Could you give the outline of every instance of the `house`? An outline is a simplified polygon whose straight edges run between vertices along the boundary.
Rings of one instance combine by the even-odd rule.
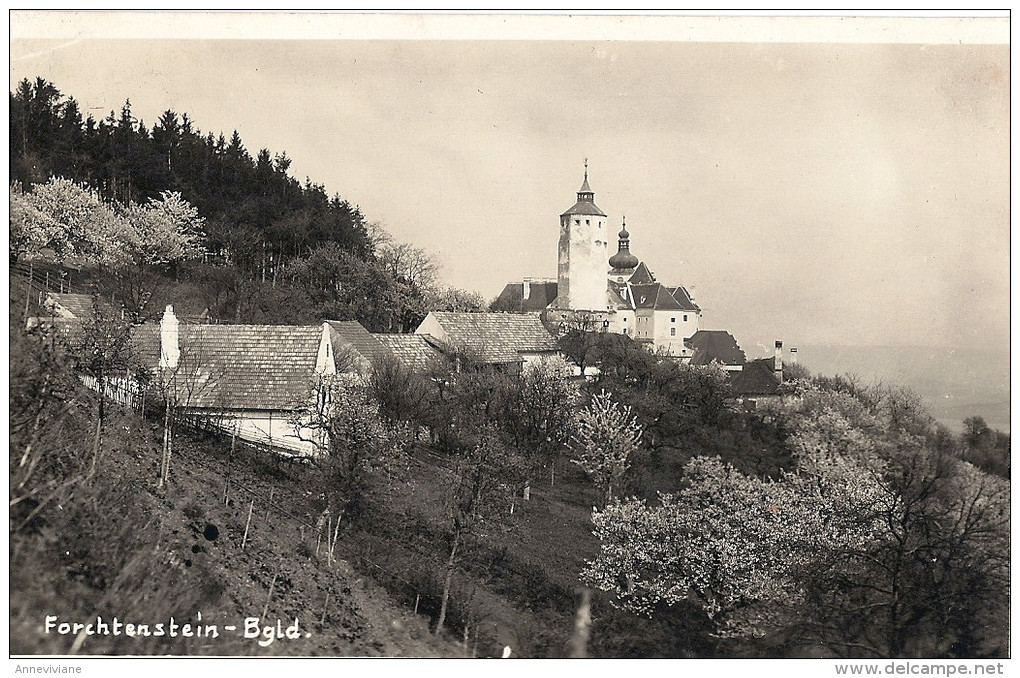
[[[525,365],[537,362],[558,352],[556,340],[546,328],[538,314],[439,312],[430,312],[416,330],[414,334],[427,336],[432,344],[440,348],[448,355],[462,357],[481,364],[502,366],[507,369],[519,370]]]
[[[437,369],[442,369],[448,362],[441,349],[430,336],[423,334],[374,334],[375,339],[384,346],[395,359],[403,366],[409,370],[420,373],[426,374]]]
[[[377,339],[378,335],[371,334],[358,321],[326,321],[323,325],[322,339],[317,364],[321,367],[320,371],[324,373],[354,373],[366,375],[374,362],[391,354],[387,347]]]
[[[742,370],[730,372],[729,376],[731,389],[735,396],[737,404],[749,411],[755,411],[768,402],[782,399],[783,363],[782,341],[775,341],[775,357],[752,360],[745,364]]]
[[[691,355],[689,364],[700,366],[716,363],[729,372],[741,371],[747,361],[744,353],[737,343],[736,339],[728,332],[720,330],[700,330],[684,342]]]
[[[520,313],[541,312],[550,306],[557,297],[558,285],[556,279],[526,278],[520,283],[507,283],[493,304],[492,310],[497,311]]]
[[[74,342],[80,337],[84,323],[95,319],[97,306],[103,315],[113,318],[115,313],[114,308],[107,301],[91,295],[47,292],[39,304],[46,315],[29,317],[26,322],[26,330],[53,334],[67,342]],[[116,317],[120,318],[120,313],[116,312]]]
[[[240,438],[298,454],[309,454],[315,450],[316,435],[293,424],[303,402],[307,400],[319,375],[336,372],[335,366],[324,354],[333,354],[332,337],[327,326],[239,325],[194,325],[181,323],[174,313],[172,306],[168,306],[158,326],[150,324],[140,326],[135,334],[144,360],[153,367],[159,381],[181,414],[228,432],[236,432]]]
[[[112,307],[100,300],[89,295],[82,294],[60,293],[48,292],[41,305],[54,318],[87,320],[94,316],[94,304],[98,303],[112,312]]]

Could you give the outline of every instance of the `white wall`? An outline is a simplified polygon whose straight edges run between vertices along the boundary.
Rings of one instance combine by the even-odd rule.
[[[424,334],[429,335],[441,342],[447,342],[448,338],[447,334],[433,314],[430,312],[415,331],[415,334]]]
[[[607,218],[595,215],[569,215],[561,217],[558,251],[558,289],[557,308],[568,308],[572,310],[603,310],[607,309],[606,275],[608,252]]]
[[[609,331],[618,334],[625,334],[634,338],[636,331],[636,316],[634,311],[630,309],[620,309],[610,316],[610,324]]]
[[[289,421],[290,413],[279,411],[272,412],[264,411],[233,411],[225,413],[212,413],[202,410],[197,410],[192,413],[195,417],[208,418],[211,424],[229,434],[236,430],[239,439],[269,445],[297,454],[315,454],[318,449],[313,441],[318,439],[315,432],[308,429],[299,430]]]
[[[697,312],[676,310],[657,310],[653,312],[653,318],[650,322],[652,326],[652,336],[657,349],[668,351],[670,355],[679,356],[687,356],[690,352],[684,345],[684,339],[688,338],[698,331],[700,316]]]

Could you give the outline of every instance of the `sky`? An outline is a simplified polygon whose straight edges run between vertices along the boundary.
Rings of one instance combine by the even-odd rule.
[[[522,17],[386,17],[360,24],[353,16],[277,15],[233,30],[233,18],[219,15],[15,14],[11,15],[11,89],[23,78],[45,77],[99,119],[130,99],[134,114],[150,126],[165,109],[188,113],[203,132],[238,132],[253,156],[262,147],[291,156],[293,176],[310,179],[347,198],[399,240],[423,247],[441,265],[440,280],[493,298],[508,281],[555,276],[558,215],[573,204],[587,157],[596,204],[618,225],[625,214],[633,251],[662,282],[687,286],[703,310],[702,328],[730,330],[749,354],[765,354],[776,338],[788,345],[960,346],[1009,351],[1009,45],[1008,19],[873,21],[720,18]]]

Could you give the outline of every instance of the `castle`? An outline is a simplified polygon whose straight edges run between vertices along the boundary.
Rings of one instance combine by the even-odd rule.
[[[494,304],[494,309],[516,312],[540,312],[547,324],[562,331],[574,328],[611,332],[628,335],[653,350],[676,357],[690,359],[695,350],[689,341],[699,331],[702,311],[686,288],[659,283],[648,266],[630,251],[630,237],[624,217],[622,228],[617,234],[617,253],[609,255],[610,223],[606,214],[595,203],[595,195],[589,184],[586,160],[583,183],[578,191],[574,205],[561,214],[559,220],[558,267],[556,280],[527,278],[521,283],[508,283]]]

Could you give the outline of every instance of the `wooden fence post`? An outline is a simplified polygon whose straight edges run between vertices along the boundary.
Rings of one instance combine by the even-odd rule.
[[[251,519],[254,505],[254,496],[251,501],[250,507],[247,519],[241,547],[243,551],[245,548]]]

